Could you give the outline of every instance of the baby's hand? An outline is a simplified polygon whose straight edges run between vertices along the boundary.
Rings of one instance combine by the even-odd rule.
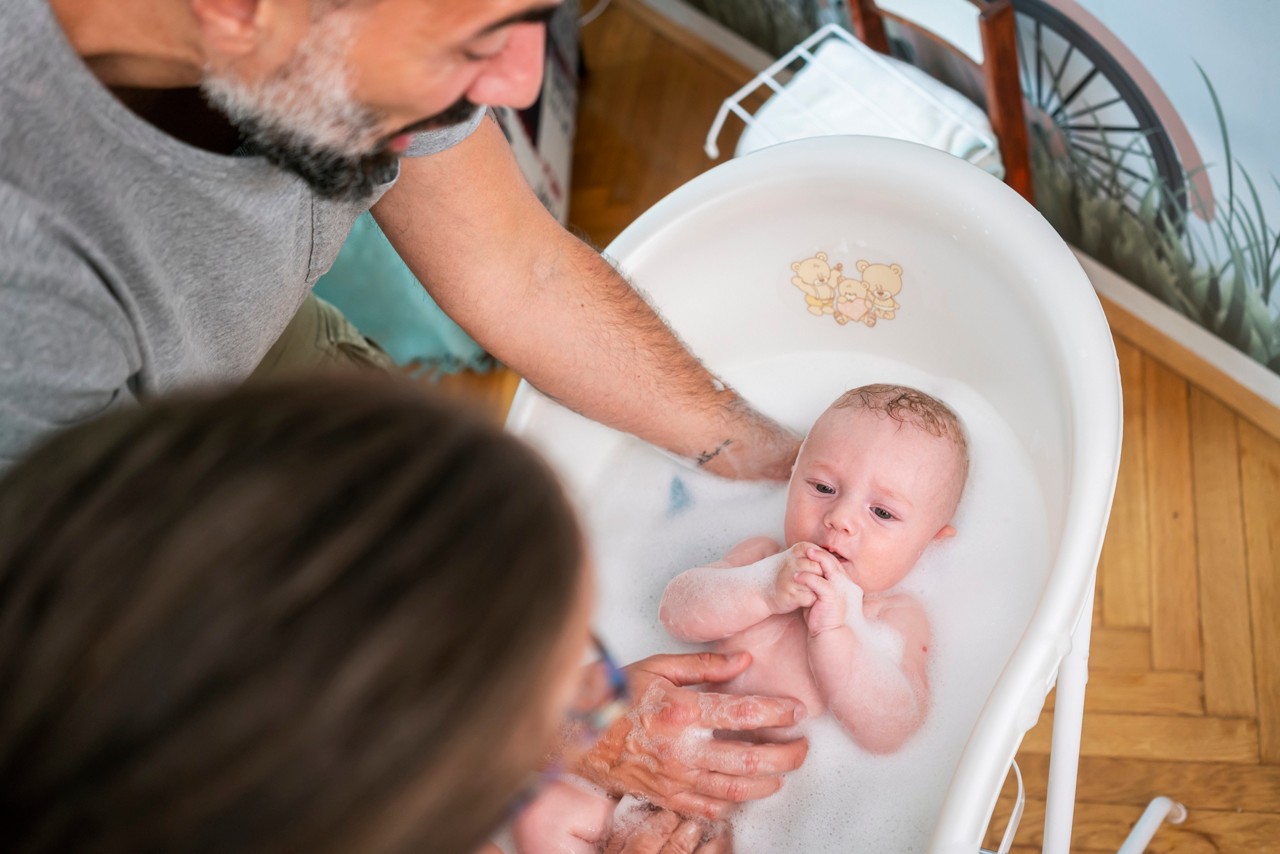
[[[602,792],[588,791],[564,779],[551,784],[523,809],[513,823],[512,828],[517,854],[586,854],[599,850],[610,830],[616,802]]]
[[[779,566],[770,593],[770,609],[775,614],[784,614],[813,605],[816,596],[801,576],[808,574],[821,574],[822,567],[806,555],[808,551],[818,548],[809,543],[802,542],[795,545],[788,550]]]
[[[806,622],[811,636],[816,636],[824,632],[846,625],[846,618],[851,605],[860,611],[862,590],[845,576],[834,556],[822,549],[811,546],[807,554],[808,558],[821,567],[821,575],[805,574],[801,579],[812,592],[815,598],[806,615]]]

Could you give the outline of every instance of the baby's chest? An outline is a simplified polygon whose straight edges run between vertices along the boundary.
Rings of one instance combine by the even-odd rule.
[[[825,705],[813,681],[808,661],[808,630],[800,611],[792,614],[774,616],[722,642],[719,646],[722,650],[745,650],[752,654],[752,662],[747,671],[726,687],[731,693],[754,694],[794,697],[804,703],[812,716],[821,715],[825,710]]]
[[[808,630],[801,613],[797,611],[789,614],[772,616],[725,641],[725,648],[749,651],[753,656],[752,669],[762,676],[791,673],[798,668],[807,675],[807,648]]]

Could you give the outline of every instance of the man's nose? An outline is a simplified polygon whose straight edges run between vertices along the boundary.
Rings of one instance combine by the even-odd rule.
[[[535,101],[540,91],[545,59],[546,26],[540,23],[513,24],[508,42],[501,52],[485,61],[485,66],[467,91],[467,97],[473,103],[495,106],[527,107]]]

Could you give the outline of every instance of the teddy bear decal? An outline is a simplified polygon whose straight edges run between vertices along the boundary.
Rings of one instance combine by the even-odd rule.
[[[901,306],[895,298],[902,290],[902,267],[898,264],[881,264],[859,259],[854,266],[860,278],[845,277],[842,262],[831,266],[827,253],[820,251],[813,256],[791,264],[793,275],[790,282],[803,292],[808,311],[816,316],[829,315],[842,325],[852,322],[860,322],[871,328],[880,320],[892,320]]]

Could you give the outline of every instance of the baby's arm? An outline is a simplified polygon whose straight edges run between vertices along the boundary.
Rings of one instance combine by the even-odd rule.
[[[802,577],[814,590],[817,600],[807,616],[810,630],[809,662],[816,684],[832,713],[858,744],[875,753],[888,753],[897,749],[922,725],[928,706],[927,652],[931,642],[930,625],[922,608],[913,598],[901,594],[883,602],[876,615],[876,626],[865,615],[861,589],[842,573],[834,558],[817,560],[825,568],[821,578],[810,575]],[[902,644],[886,644],[881,634],[886,626],[899,638]]]
[[[675,638],[689,642],[705,642],[723,639],[746,629],[775,614],[787,613],[812,603],[815,595],[794,577],[803,567],[795,560],[795,549],[783,552],[776,541],[762,536],[739,543],[718,562],[686,571],[672,580],[664,592],[659,613],[661,621]]]

